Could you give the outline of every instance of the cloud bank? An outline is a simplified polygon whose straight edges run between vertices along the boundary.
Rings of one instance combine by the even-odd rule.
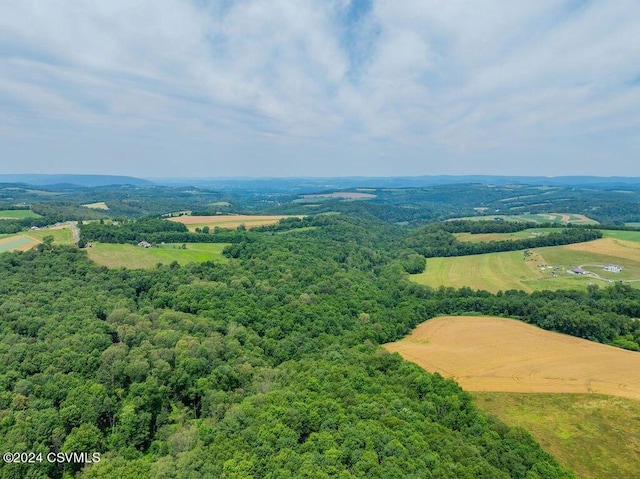
[[[24,0],[5,3],[0,16],[0,153],[5,171],[115,173],[149,176],[189,176],[390,175],[459,173],[640,175],[640,30],[640,4],[633,0],[511,2],[504,0],[478,2],[405,0],[401,2],[385,0],[249,0],[223,1],[131,0],[46,2]]]

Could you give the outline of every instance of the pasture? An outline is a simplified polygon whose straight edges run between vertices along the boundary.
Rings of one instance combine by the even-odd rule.
[[[209,261],[226,262],[227,258],[222,255],[222,251],[229,244],[223,243],[186,243],[186,249],[182,249],[180,244],[167,244],[146,248],[125,244],[92,243],[92,247],[86,248],[87,253],[89,258],[99,264],[112,268],[146,269],[155,267],[158,263],[169,264],[175,261],[182,265],[189,263]]]
[[[215,215],[213,216],[182,216],[167,218],[168,221],[180,222],[186,225],[190,231],[207,226],[211,229],[215,227],[230,229],[234,229],[242,225],[249,229],[253,227],[276,224],[281,219],[291,217],[289,216],[272,216],[250,215]]]
[[[421,324],[402,340],[384,345],[389,352],[397,352],[404,358],[417,364],[427,370],[454,379],[466,390],[479,391],[542,393],[577,393],[604,394],[640,400],[640,353],[621,349],[558,333],[543,330],[520,321],[495,317],[436,317]]]
[[[421,284],[435,288],[440,286],[467,287],[495,292],[502,290],[514,289],[530,291],[534,289],[523,282],[528,281],[543,280],[544,276],[536,267],[536,263],[531,261],[525,261],[523,251],[513,251],[466,256],[439,258],[428,258],[425,271],[411,276],[411,280]]]
[[[598,224],[598,222],[585,216],[580,214],[560,213],[542,213],[538,214],[503,215],[492,215],[465,217],[448,219],[448,221],[459,220],[468,220],[475,221],[486,220],[520,221],[527,221],[542,224],[551,222],[581,224]]]
[[[477,405],[482,409],[510,426],[518,426],[525,429],[564,466],[573,470],[583,479],[620,478],[640,478],[640,401],[617,397],[592,394],[537,394],[477,392],[472,394]]]
[[[434,288],[441,286],[464,287],[486,290],[494,293],[500,290],[516,289],[528,292],[539,290],[576,289],[585,288],[590,282],[604,286],[614,281],[624,281],[635,287],[640,287],[640,242],[622,240],[610,237],[589,242],[570,245],[545,247],[532,249],[527,257],[523,251],[504,252],[455,257],[437,258],[428,258],[425,272],[411,276],[411,280]],[[608,264],[615,264],[623,266],[623,270],[618,273],[604,271],[603,267]],[[594,274],[590,275],[574,275],[566,272],[577,267],[581,267]]]
[[[0,210],[0,220],[5,219],[20,219],[35,218],[39,218],[42,216],[30,210],[24,209],[18,209],[16,210]]]

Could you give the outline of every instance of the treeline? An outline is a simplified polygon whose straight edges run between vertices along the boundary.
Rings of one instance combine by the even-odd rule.
[[[231,242],[238,242],[246,239],[246,233],[242,231],[217,229],[212,233],[190,233],[187,227],[182,223],[151,218],[136,220],[121,220],[117,225],[100,222],[80,224],[80,241],[78,245],[82,246],[92,241],[105,243],[136,244],[142,241],[146,241],[154,244],[163,243],[209,243],[218,242],[222,243]]]
[[[513,291],[500,292],[496,295],[482,291],[473,291],[468,288],[457,289],[443,287],[436,290],[422,287],[415,288],[417,294],[423,298],[424,302],[421,306],[424,316],[432,317],[439,314],[454,315],[477,314],[515,318],[544,329],[636,351],[640,349],[640,291],[627,285],[616,284],[606,288],[600,288],[596,285],[589,286],[586,291],[542,291],[529,294],[522,291]]]
[[[521,250],[540,247],[564,245],[595,240],[602,237],[602,232],[598,230],[575,228],[569,228],[559,232],[554,232],[536,237],[513,240],[508,240],[476,243],[459,241],[453,234],[441,229],[437,226],[428,225],[413,232],[406,238],[406,246],[427,257],[437,257],[460,256],[489,253]]]
[[[530,222],[500,221],[492,221],[482,220],[478,221],[468,220],[452,220],[438,223],[437,228],[450,233],[458,233],[467,232],[472,234],[495,233],[510,233],[522,231],[533,228],[541,227],[542,225],[536,223]],[[545,227],[564,227],[559,223],[551,223],[543,225]],[[429,227],[434,228],[435,224]]]

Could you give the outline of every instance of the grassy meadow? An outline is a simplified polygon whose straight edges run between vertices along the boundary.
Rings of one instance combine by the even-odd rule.
[[[42,216],[30,210],[0,210],[0,219],[18,219],[35,218],[39,218]]]
[[[479,407],[510,426],[519,426],[525,429],[564,466],[573,469],[581,479],[624,478],[629,479],[640,478],[640,400],[593,394],[533,394],[490,392],[473,392],[472,396]]]
[[[112,268],[124,267],[131,269],[145,269],[155,267],[158,263],[169,264],[175,261],[183,265],[188,263],[209,261],[222,262],[228,261],[222,254],[223,249],[229,244],[223,243],[186,243],[186,249],[182,249],[180,244],[167,244],[146,248],[125,244],[92,243],[92,247],[86,249],[89,258],[99,264]]]
[[[615,231],[606,233],[604,238],[589,242],[532,249],[528,256],[522,251],[504,252],[445,258],[428,258],[425,272],[411,276],[412,281],[436,288],[440,286],[467,287],[486,290],[494,293],[500,290],[516,289],[525,291],[585,288],[590,282],[604,286],[613,281],[625,281],[635,287],[640,287],[640,233],[635,232]],[[602,270],[605,264],[618,264],[624,268],[619,274]],[[566,271],[580,266],[596,275],[573,275]],[[548,265],[544,269],[539,265]]]

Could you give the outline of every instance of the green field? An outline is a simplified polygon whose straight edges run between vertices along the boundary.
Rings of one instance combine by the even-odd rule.
[[[586,394],[538,394],[473,392],[473,396],[479,407],[509,425],[522,427],[534,436],[537,441],[563,465],[572,469],[583,479],[622,478],[628,479],[640,478],[640,401],[609,396]]]
[[[613,238],[622,240],[627,241],[640,242],[640,231],[627,231],[607,230],[603,230],[603,236],[606,238]]]
[[[428,258],[425,272],[410,276],[415,282],[436,288],[440,286],[467,287],[495,292],[500,290],[517,289],[529,292],[537,290],[578,289],[585,288],[590,282],[604,286],[613,281],[629,281],[634,287],[640,287],[640,243],[610,237],[586,243],[532,249],[528,257],[521,251],[505,252],[445,258]],[[567,269],[572,269],[579,266],[600,276],[576,275],[567,273]],[[619,273],[611,273],[603,270],[604,264],[618,264],[625,268]]]
[[[502,215],[492,215],[465,217],[451,219],[448,221],[456,220],[489,221],[499,219],[506,221],[526,221],[541,224],[552,222],[582,224],[598,224],[598,222],[583,215],[564,213],[543,213],[539,214]]]
[[[188,263],[209,261],[224,262],[228,260],[222,254],[222,250],[229,244],[223,243],[186,243],[186,249],[181,249],[181,244],[167,244],[146,248],[125,244],[93,243],[91,248],[86,248],[89,258],[102,265],[112,268],[122,267],[134,269],[154,268],[158,263],[169,264],[175,261],[183,265]]]
[[[62,227],[46,228],[38,230],[24,232],[23,234],[42,242],[45,236],[52,236],[54,239],[54,244],[64,244],[69,245],[73,244],[73,236],[69,224]]]
[[[35,218],[39,218],[42,216],[30,210],[0,210],[0,219],[18,219]]]

